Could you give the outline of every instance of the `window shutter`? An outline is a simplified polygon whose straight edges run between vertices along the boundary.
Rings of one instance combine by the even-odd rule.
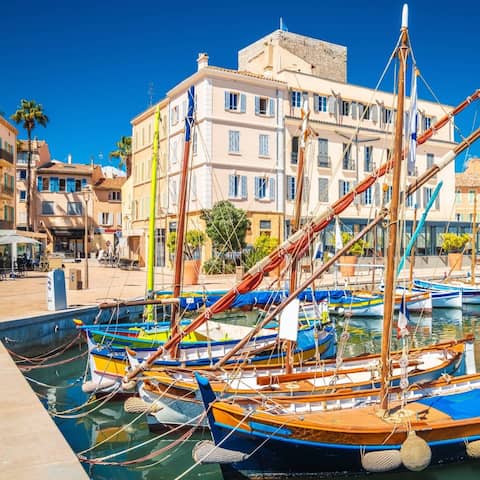
[[[260,97],[256,96],[255,97],[255,114],[257,114],[257,116],[260,112]]]
[[[416,192],[416,207],[419,208],[420,208],[421,204],[421,191],[419,188]]]
[[[342,198],[344,195],[344,186],[345,182],[343,180],[339,180],[339,198]]]
[[[275,180],[274,178],[270,178],[270,182],[269,180],[270,185],[269,186],[270,200],[273,201],[275,200]]]
[[[103,217],[102,213],[98,213],[98,225],[102,225],[103,223]]]
[[[319,96],[318,94],[314,94],[313,98],[314,100],[314,112],[319,112]]]
[[[108,215],[108,224],[109,226],[113,225],[113,213],[109,212]]]
[[[229,142],[228,151],[231,152],[233,151],[233,131],[229,131]]]
[[[228,194],[229,198],[233,198],[235,194],[234,189],[235,176],[233,175],[229,175],[229,190]]]
[[[123,213],[119,212],[117,214],[117,226],[121,226],[122,224],[122,214]]]
[[[259,189],[260,179],[259,177],[255,177],[254,190],[254,198],[257,199],[259,198]]]
[[[440,208],[440,195],[438,194],[435,200],[435,209],[439,210]]]
[[[41,176],[37,177],[37,189],[38,191],[42,191],[43,185],[43,180]]]
[[[374,123],[378,122],[379,118],[379,109],[378,105],[371,105],[370,109],[371,119]]]
[[[247,176],[241,176],[241,183],[242,197],[243,199],[247,199],[248,195],[247,190]]]
[[[243,113],[247,112],[246,111],[246,96],[245,94],[241,94],[240,97],[240,111]]]
[[[310,185],[309,178],[305,176],[303,179],[303,184],[302,201],[306,203],[308,201],[309,197],[309,193]]]
[[[51,177],[50,180],[50,191],[53,192],[58,192],[59,190],[59,178],[57,177]]]
[[[229,108],[229,103],[230,93],[227,91],[225,91],[225,109],[228,110]]]
[[[352,119],[356,120],[358,117],[358,105],[356,102],[352,102],[351,105],[351,113]]]
[[[275,117],[275,100],[273,99],[269,99],[269,116],[273,117],[274,115]]]
[[[381,202],[380,188],[381,188],[379,184],[375,184],[374,193],[375,200],[375,204],[376,206],[380,206]]]
[[[328,113],[335,115],[336,113],[336,99],[333,95],[328,97],[327,105]]]
[[[83,178],[81,181],[81,186],[82,190],[86,188],[87,184],[87,179]]]

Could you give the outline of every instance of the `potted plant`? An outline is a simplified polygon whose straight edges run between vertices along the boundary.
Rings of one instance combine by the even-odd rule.
[[[461,234],[447,232],[442,234],[441,235],[442,241],[441,250],[448,253],[448,264],[451,270],[461,270],[462,266],[463,252],[464,248],[471,239],[470,235],[465,233]]]
[[[199,230],[190,230],[186,232],[185,239],[185,243],[183,255],[183,284],[188,285],[197,284],[200,270],[201,260],[201,253],[200,248],[205,244],[205,234]],[[167,238],[167,247],[170,254],[171,261],[173,261],[173,256],[175,253],[177,238],[176,232],[170,232]]]
[[[368,242],[362,239],[358,239],[352,246],[348,251],[348,255],[344,255],[340,257],[340,272],[344,277],[351,276],[355,275],[355,266],[357,262],[358,257],[363,256],[367,248],[369,247]],[[346,232],[342,232],[342,241],[343,245],[350,241],[354,236],[350,233]]]

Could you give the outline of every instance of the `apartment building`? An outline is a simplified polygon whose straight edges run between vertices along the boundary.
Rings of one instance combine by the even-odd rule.
[[[35,178],[36,186],[35,191],[34,227],[35,231],[46,232],[48,240],[47,250],[53,252],[61,252],[76,257],[84,256],[84,245],[85,221],[93,217],[93,204],[92,193],[88,191],[92,184],[93,166],[68,163],[53,160],[37,167],[35,171]],[[91,237],[89,237],[89,251],[91,248]],[[91,228],[89,222],[87,227]]]
[[[11,229],[15,227],[15,174],[16,152],[16,141],[18,133],[17,129],[0,115],[0,229]]]
[[[200,212],[227,198],[237,207],[246,211],[251,224],[246,241],[252,243],[261,232],[282,239],[290,233],[297,189],[298,147],[302,119],[300,110],[307,103],[310,113],[310,131],[305,154],[305,182],[302,217],[304,221],[346,193],[376,167],[386,160],[392,149],[395,114],[395,99],[393,94],[351,84],[347,80],[347,48],[297,34],[277,30],[241,50],[238,55],[238,71],[209,65],[208,54],[199,54],[197,71],[170,90],[161,104],[166,113],[165,141],[161,148],[161,171],[160,208],[165,217],[158,226],[167,232],[175,229],[188,87],[194,85],[196,92],[196,124],[193,138],[188,207],[189,227],[201,228]],[[449,200],[455,190],[454,163],[426,184],[413,198],[408,198],[406,207],[407,229],[411,229],[414,207],[423,208],[429,200],[438,181],[443,179],[443,186],[417,245],[421,253],[432,254],[450,216],[451,204]],[[148,164],[151,157],[151,139],[146,124],[152,121],[154,108],[150,108],[133,120],[133,170],[138,176],[132,180],[132,218],[148,215],[148,190],[140,191],[139,185],[149,181]],[[390,199],[391,187],[387,176],[385,187],[381,182],[359,197],[341,216],[344,230],[358,231]],[[432,140],[418,148],[416,165],[408,179],[425,170],[454,146],[453,125],[436,132]],[[420,134],[451,107],[418,100]],[[328,230],[324,236],[325,245],[333,245],[333,235]],[[379,242],[383,243],[383,230],[379,228]],[[159,240],[156,247],[164,250],[164,244]]]
[[[17,145],[16,180],[16,218],[17,228],[23,230],[27,230],[27,209],[26,202],[28,190],[27,183],[27,177],[29,146],[27,140],[19,140]],[[35,192],[35,187],[36,183],[35,176],[35,171],[38,166],[50,162],[51,158],[48,145],[44,140],[33,139],[31,143],[32,152],[31,155],[31,171],[30,180],[32,196],[31,203],[31,216],[32,218],[36,209],[35,202],[36,197]],[[33,225],[33,220],[31,217],[29,225]]]
[[[474,218],[475,202],[476,197],[477,203],[476,221],[478,222],[480,218],[480,158],[471,158],[468,162],[467,166],[464,172],[455,174],[456,189],[455,194],[454,213],[455,215],[452,221],[451,229],[458,231],[460,233],[472,231],[472,226]]]
[[[95,166],[93,170],[92,181],[93,216],[89,223],[89,230],[91,233],[93,225],[93,242],[92,249],[96,252],[103,250],[108,252],[110,246],[115,251],[121,237],[122,229],[122,187],[126,180],[126,177],[114,176],[116,177],[107,177],[101,166]]]

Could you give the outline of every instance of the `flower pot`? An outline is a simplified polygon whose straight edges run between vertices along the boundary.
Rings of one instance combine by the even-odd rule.
[[[200,259],[196,260],[185,260],[183,266],[183,285],[193,285],[198,284],[201,261]]]
[[[450,269],[454,271],[463,269],[462,268],[463,254],[461,253],[448,253],[448,264]]]
[[[353,276],[355,273],[355,266],[357,262],[358,258],[358,257],[350,255],[340,256],[340,271],[343,277]]]

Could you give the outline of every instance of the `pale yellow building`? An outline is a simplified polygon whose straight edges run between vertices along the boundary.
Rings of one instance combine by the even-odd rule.
[[[17,129],[0,115],[0,229],[11,229],[15,227],[15,174],[16,152],[16,141],[18,133]]]
[[[301,127],[301,109],[307,102],[310,112],[310,136],[306,144],[305,193],[302,209],[303,221],[336,200],[387,159],[392,148],[395,113],[395,99],[393,94],[347,83],[347,51],[345,47],[287,32],[277,30],[241,50],[238,55],[238,71],[209,65],[208,55],[202,52],[197,59],[197,71],[170,90],[161,104],[162,110],[160,188],[157,221],[157,258],[165,258],[165,238],[169,231],[175,230],[188,88],[194,85],[196,93],[195,130],[193,135],[188,207],[189,228],[205,228],[198,217],[203,209],[211,209],[218,200],[228,200],[246,212],[251,225],[246,241],[252,244],[261,232],[282,239],[290,233],[297,188],[298,141]],[[131,230],[138,239],[134,245],[141,257],[146,245],[145,225],[148,214],[152,127],[154,106],[133,119],[133,175],[130,204]],[[424,208],[440,178],[445,183],[417,245],[425,255],[436,248],[432,242],[445,227],[451,208],[450,198],[455,190],[453,163],[421,189],[415,197],[407,200],[406,217],[412,222],[414,207]],[[359,198],[341,216],[344,230],[359,230],[389,198],[390,188],[378,184]],[[454,146],[453,128],[451,124],[436,133],[432,140],[418,148],[415,174],[421,173]],[[451,107],[418,100],[420,134]],[[332,234],[326,233],[324,240],[327,246],[333,242]],[[204,250],[204,259],[212,254],[207,246]]]

